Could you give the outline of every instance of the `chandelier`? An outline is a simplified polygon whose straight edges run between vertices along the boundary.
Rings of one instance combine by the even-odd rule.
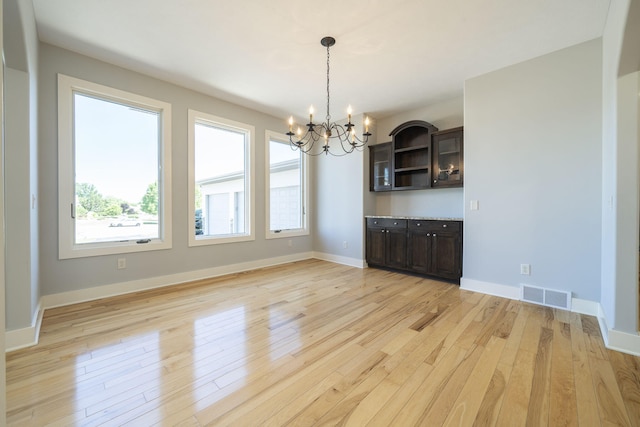
[[[294,121],[292,115],[289,119],[289,130],[286,134],[293,149],[298,149],[304,153],[310,155],[330,154],[336,156],[346,155],[357,149],[361,151],[366,144],[371,133],[369,131],[369,118],[365,117],[365,129],[361,139],[357,136],[351,120],[352,109],[350,105],[347,110],[348,124],[342,125],[331,121],[330,108],[330,47],[335,44],[335,38],[328,36],[321,39],[321,44],[327,48],[327,89],[326,122],[318,124],[313,123],[313,105],[309,111],[309,122],[306,126],[305,134],[299,126],[296,133],[293,132]],[[321,144],[321,148],[313,148]]]

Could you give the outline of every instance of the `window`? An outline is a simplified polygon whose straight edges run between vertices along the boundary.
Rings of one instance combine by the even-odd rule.
[[[213,116],[205,113],[189,110],[189,246],[254,240],[252,203],[253,199],[253,149],[252,136],[255,130],[252,126]]]
[[[108,87],[63,75],[58,75],[59,217],[59,255],[61,259],[171,248],[170,135],[171,107],[166,103]]]
[[[306,209],[307,201],[307,157],[298,150],[293,150],[284,135],[275,132],[267,131],[266,136],[267,145],[266,156],[267,175],[266,184],[266,216],[267,228],[266,238],[274,238],[308,234]]]

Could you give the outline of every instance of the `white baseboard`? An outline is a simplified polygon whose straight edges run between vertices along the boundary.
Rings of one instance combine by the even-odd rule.
[[[624,332],[608,328],[607,322],[605,316],[603,315],[604,311],[600,306],[600,315],[598,319],[605,346],[610,349],[634,355],[635,356],[640,356],[640,335],[631,333]]]
[[[516,287],[469,279],[463,277],[460,281],[460,288],[466,290],[516,300],[520,300],[520,289]]]
[[[593,301],[580,299],[576,298],[572,298],[572,302],[571,309],[572,312],[594,316],[598,318],[603,316],[602,315],[600,307],[600,303]]]
[[[607,348],[618,351],[631,354],[635,356],[640,356],[640,335],[613,330],[609,329],[606,335],[605,343]]]
[[[640,335],[631,333],[622,332],[617,330],[609,329],[607,325],[603,310],[600,303],[594,301],[572,298],[571,311],[582,314],[591,315],[597,318],[606,348],[638,356],[640,356]],[[520,292],[519,288],[511,286],[461,278],[460,285],[461,289],[517,300],[520,300]]]
[[[327,261],[345,265],[358,268],[365,268],[366,265],[364,260],[355,258],[347,257],[331,254],[319,252],[313,252],[313,258]]]
[[[36,311],[31,323],[31,326],[15,330],[6,331],[5,336],[5,351],[9,352],[35,345],[38,343],[39,336],[44,310],[42,303],[39,303],[36,309]]]

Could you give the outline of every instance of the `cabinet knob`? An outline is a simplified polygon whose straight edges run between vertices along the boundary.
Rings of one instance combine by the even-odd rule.
[[[434,237],[438,236],[434,233],[433,236]]]
[[[389,233],[389,230],[386,230],[386,233]]]
[[[396,222],[394,222],[394,225],[398,225],[398,223]]]
[[[374,224],[378,224],[378,222],[376,221],[374,221]]]
[[[416,224],[418,227],[422,225],[419,223]]]
[[[384,229],[380,232],[385,233],[385,230]]]
[[[426,236],[429,237],[432,235],[429,233],[427,233]]]
[[[447,228],[447,224],[443,224],[443,228]]]
[[[437,183],[437,180],[433,180],[433,183]]]

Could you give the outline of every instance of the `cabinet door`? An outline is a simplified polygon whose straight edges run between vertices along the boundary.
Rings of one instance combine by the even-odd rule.
[[[391,142],[390,142],[369,146],[370,152],[370,191],[387,191],[391,190]]]
[[[408,266],[411,270],[422,273],[428,273],[430,269],[431,249],[431,234],[424,230],[420,231],[410,231],[409,235],[408,250],[409,251],[408,258]]]
[[[432,232],[432,242],[431,273],[438,276],[451,279],[459,279],[461,275],[460,268],[460,235],[458,232],[444,231],[439,231]]]
[[[433,135],[432,172],[432,187],[463,187],[463,128],[456,128],[445,131],[439,132]]]
[[[386,232],[385,228],[369,227],[367,228],[366,245],[366,259],[368,264],[385,266],[386,258],[385,260],[386,244]]]
[[[407,264],[406,256],[407,254],[407,233],[406,228],[398,229],[390,228],[386,230],[386,265],[393,268],[405,268]]]

